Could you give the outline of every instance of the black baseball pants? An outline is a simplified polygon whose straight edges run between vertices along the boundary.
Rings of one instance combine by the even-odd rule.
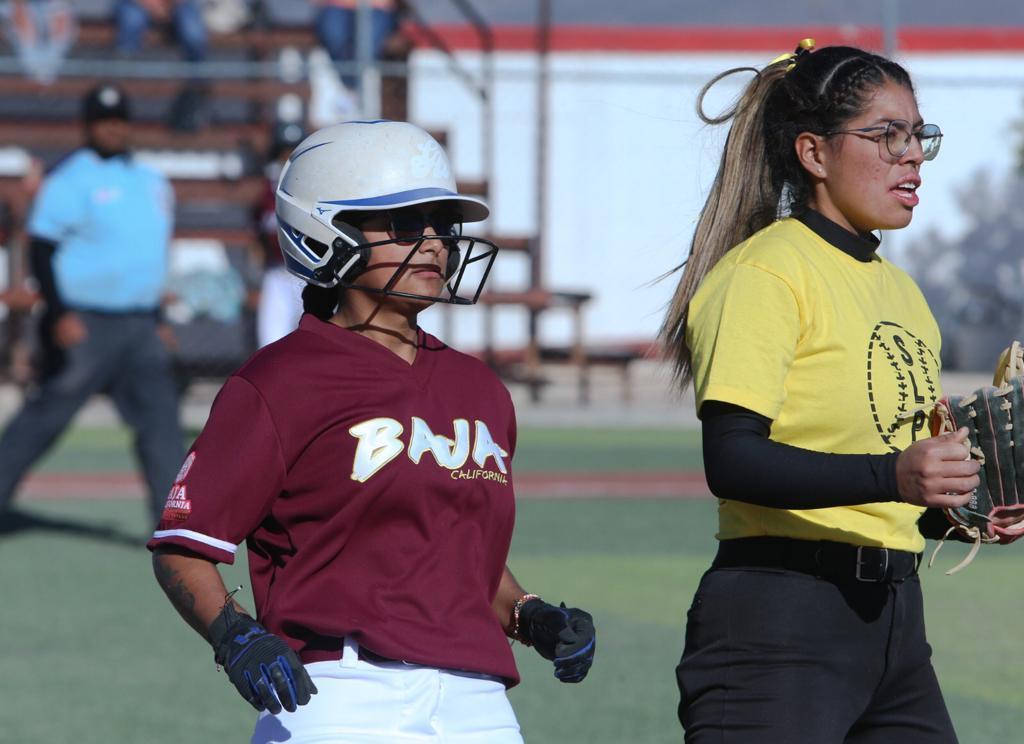
[[[114,314],[80,311],[80,316],[88,330],[87,340],[61,354],[60,364],[51,366],[38,387],[27,396],[23,406],[0,436],[0,517],[8,507],[20,482],[30,469],[51,447],[92,395],[105,392],[113,400],[120,415],[135,435],[135,451],[146,481],[153,525],[158,521],[168,492],[184,457],[183,437],[178,418],[178,400],[169,354],[157,334],[155,312]]]
[[[932,651],[926,640],[921,589],[916,573],[901,581],[862,582],[853,577],[824,579],[804,572],[774,567],[714,567],[703,576],[688,614],[684,651],[676,674],[681,696],[679,715],[687,744],[952,744],[957,739],[930,660]]]

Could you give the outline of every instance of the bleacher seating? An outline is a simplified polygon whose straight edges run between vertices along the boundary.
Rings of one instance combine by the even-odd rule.
[[[137,156],[153,163],[171,178],[176,192],[176,238],[227,248],[231,265],[249,283],[250,294],[244,311],[251,312],[259,266],[253,262],[253,209],[263,193],[262,156],[268,145],[277,103],[286,94],[308,101],[311,89],[301,70],[276,68],[282,49],[290,48],[303,55],[315,46],[310,2],[289,0],[263,0],[251,27],[211,36],[209,65],[229,65],[232,75],[202,75],[180,59],[180,51],[162,28],[151,29],[143,50],[131,63],[115,57],[110,0],[92,0],[74,3],[79,22],[78,35],[60,78],[46,85],[19,74],[0,74],[5,93],[0,99],[0,198],[16,221],[23,220],[30,199],[22,182],[35,157],[47,168],[83,141],[78,116],[81,97],[97,82],[93,72],[109,63],[110,74],[131,96],[134,117],[133,136]],[[570,363],[578,369],[580,401],[588,401],[591,365],[610,364],[622,372],[623,396],[628,398],[628,367],[644,350],[588,348],[583,339],[582,312],[591,295],[543,287],[524,287],[519,291],[488,292],[481,297],[488,328],[482,355],[511,381],[524,382],[538,399],[545,385],[543,363]],[[251,317],[238,330],[195,325],[180,330],[190,349],[189,373],[223,374],[252,350]],[[527,309],[529,320],[529,343],[516,353],[496,348],[490,310],[501,305]],[[538,336],[538,318],[549,311],[571,313],[576,333],[570,346],[545,345]],[[406,118],[406,79],[397,77],[384,79],[382,109],[386,118]],[[520,252],[535,261],[535,236],[489,236],[506,252]],[[183,127],[178,106],[186,92],[200,102],[199,112]],[[487,196],[490,183],[486,179],[460,183],[460,191]],[[0,57],[12,57],[11,45],[0,34]],[[410,44],[393,44],[391,54],[408,54]],[[145,67],[145,77],[124,68],[132,63]],[[258,73],[242,74],[256,62]],[[23,272],[24,260],[12,262]],[[443,143],[445,132],[434,133]]]

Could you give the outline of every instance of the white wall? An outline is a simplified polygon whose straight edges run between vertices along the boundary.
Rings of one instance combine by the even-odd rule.
[[[593,343],[654,338],[676,277],[650,284],[684,259],[695,221],[716,169],[726,129],[704,127],[693,112],[697,93],[707,79],[730,66],[767,64],[764,54],[571,54],[551,55],[549,203],[543,272],[551,288],[583,289],[594,294],[586,314],[587,338]],[[899,263],[900,245],[932,228],[951,236],[965,228],[957,196],[979,169],[997,181],[1014,166],[1018,146],[1024,137],[1014,122],[1023,119],[1024,55],[929,55],[901,57],[916,81],[924,120],[939,124],[946,136],[938,160],[925,165],[921,201],[910,229],[885,236],[883,251]],[[496,170],[491,196],[493,215],[489,227],[495,233],[533,233],[536,229],[536,59],[527,53],[497,55],[495,104]],[[409,115],[421,125],[449,130],[449,149],[458,176],[469,179],[481,176],[479,103],[446,72],[446,62],[434,52],[415,53]],[[455,311],[454,342],[470,349],[480,342],[480,311],[461,307]],[[515,287],[526,283],[525,266],[521,256],[501,256],[491,287]],[[500,345],[520,345],[526,334],[522,314],[510,310],[500,315]],[[556,313],[547,314],[541,329],[547,341],[561,343],[568,339],[568,323]],[[739,76],[723,82],[710,101],[710,108],[726,105],[746,81]],[[470,70],[480,62],[474,54],[459,57]]]

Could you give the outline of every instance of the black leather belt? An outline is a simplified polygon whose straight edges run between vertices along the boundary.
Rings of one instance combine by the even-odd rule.
[[[865,582],[901,582],[917,573],[921,554],[878,547],[862,546],[826,541],[814,541],[780,537],[752,537],[721,541],[713,564],[715,568],[761,567],[795,571],[833,580],[849,580]]]

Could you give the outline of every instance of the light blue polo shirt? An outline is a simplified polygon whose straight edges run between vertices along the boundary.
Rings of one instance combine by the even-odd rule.
[[[58,243],[54,266],[57,287],[62,301],[69,307],[114,312],[154,309],[159,305],[167,274],[168,250],[173,224],[174,196],[169,183],[159,172],[128,157],[100,158],[92,149],[81,149],[71,154],[46,178],[33,206],[28,223],[28,234]]]

